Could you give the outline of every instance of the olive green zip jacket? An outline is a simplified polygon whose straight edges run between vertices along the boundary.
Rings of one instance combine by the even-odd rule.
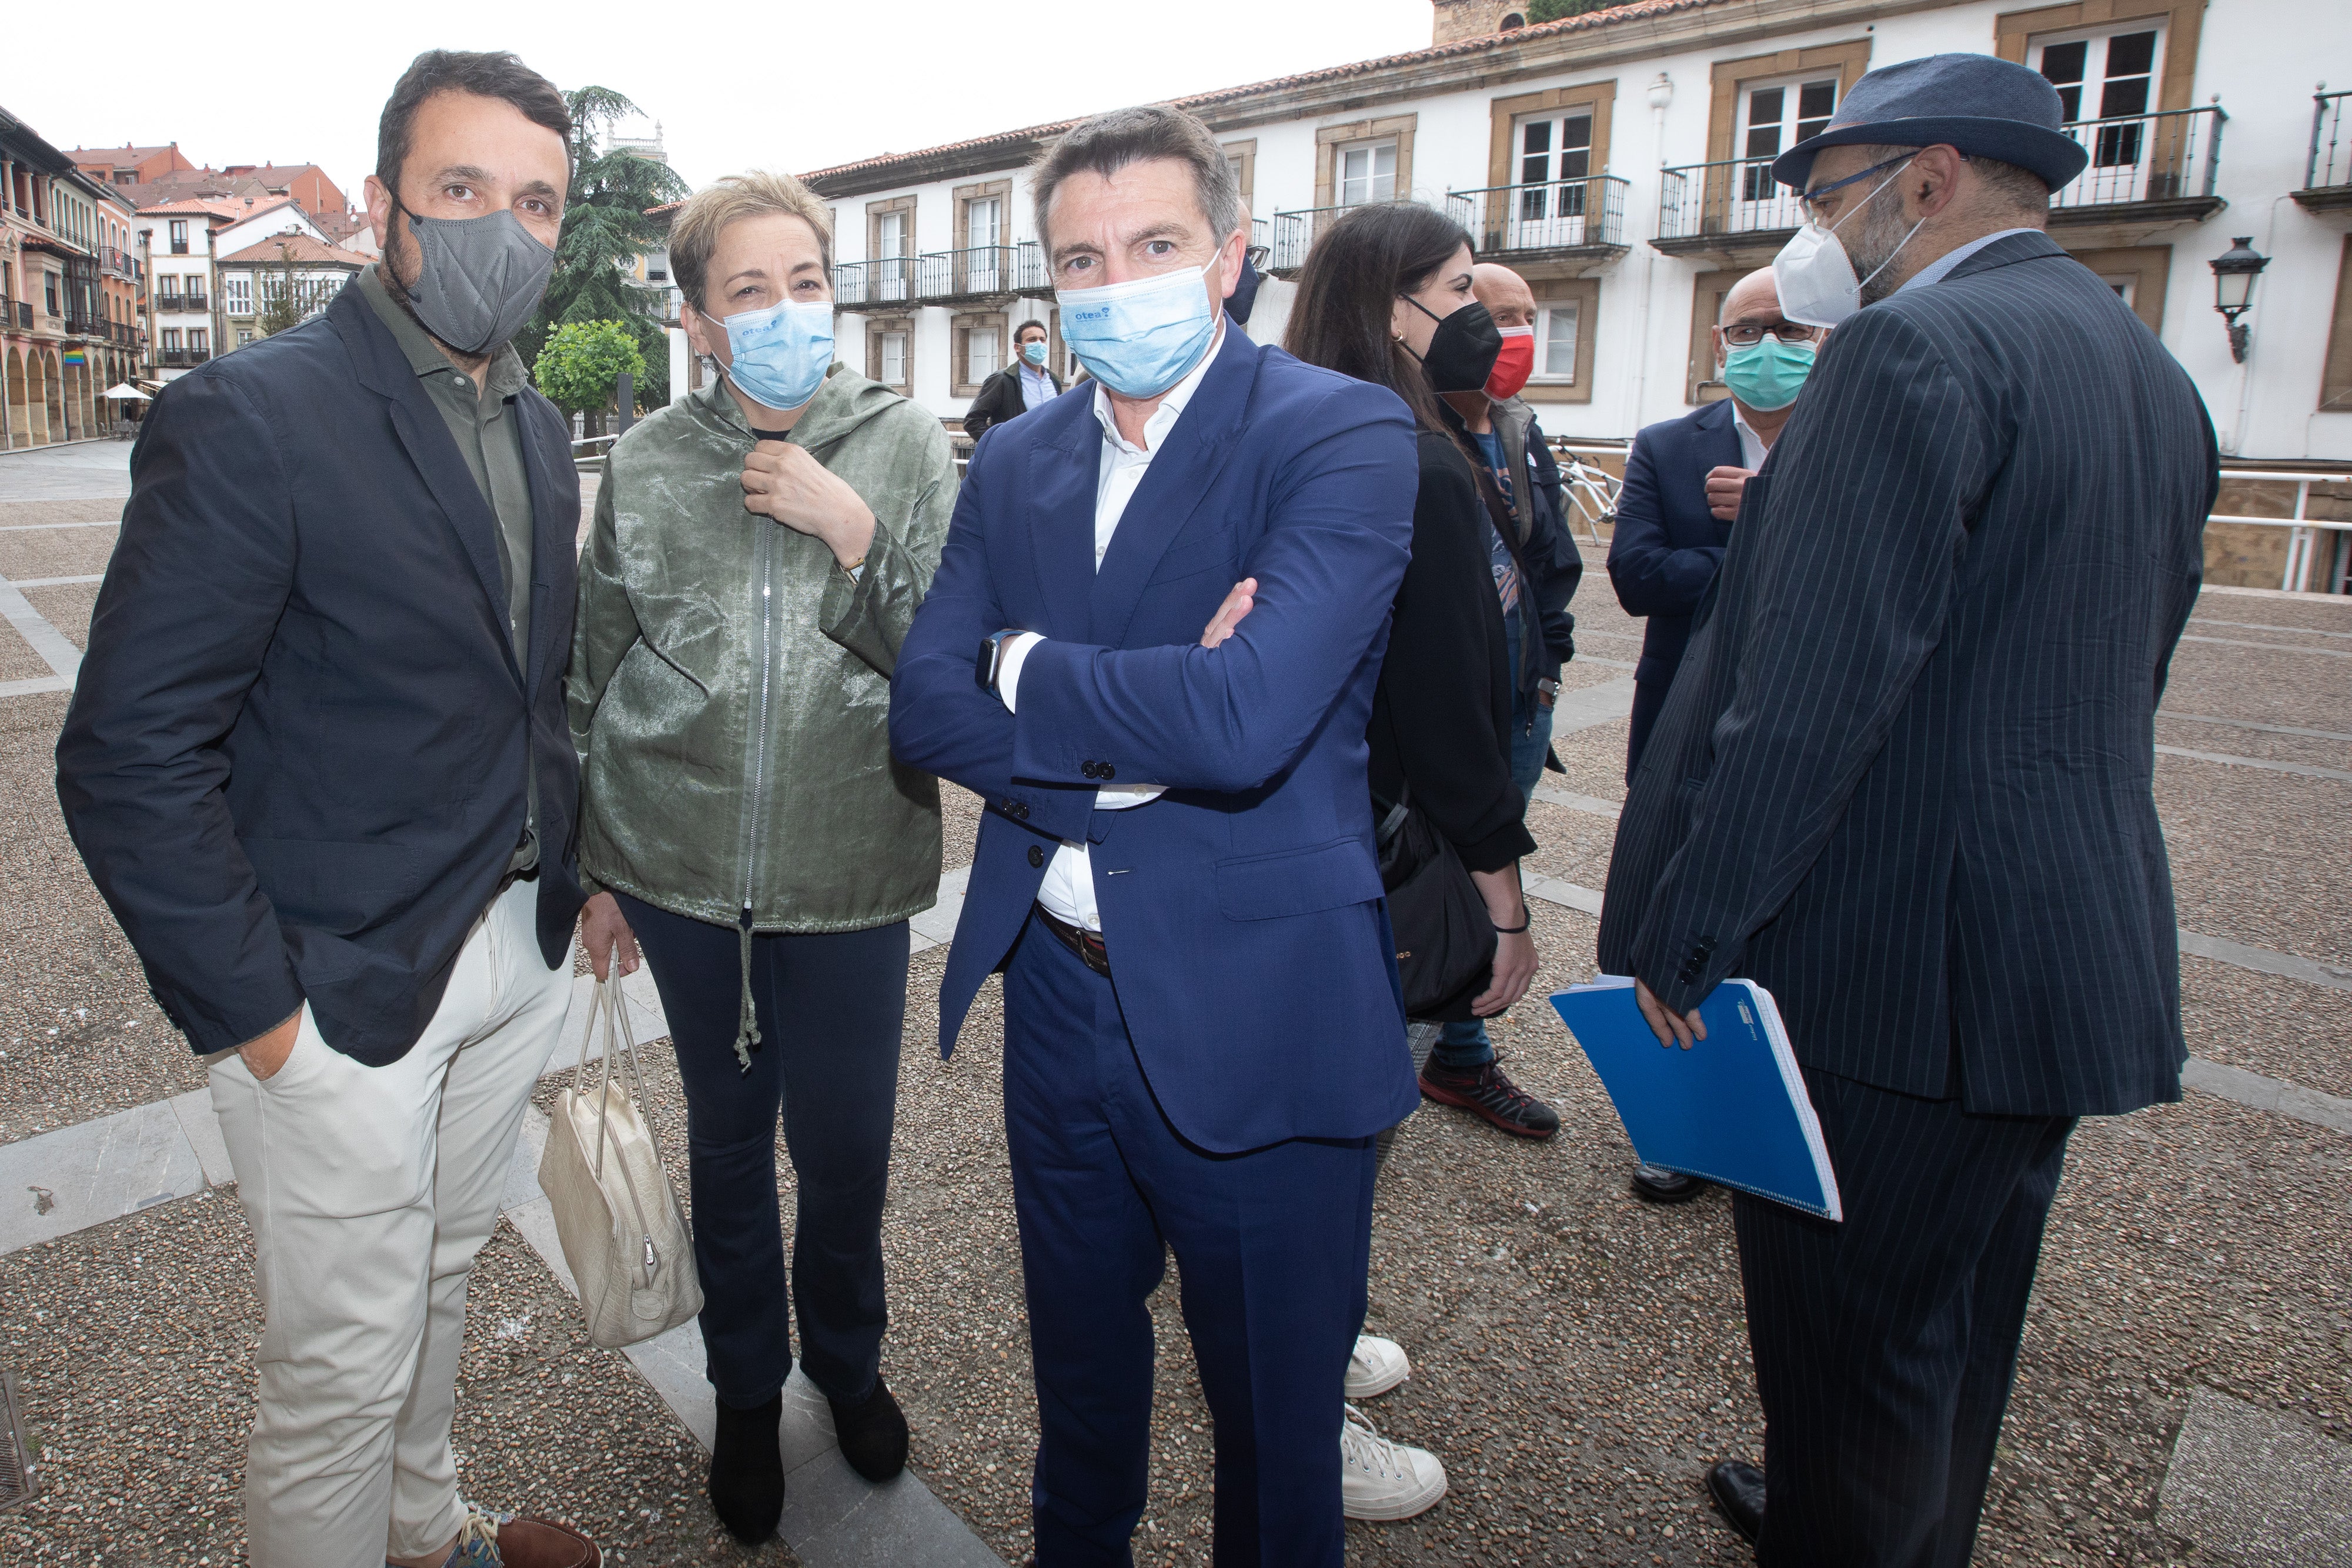
[[[566,695],[583,780],[578,863],[589,890],[614,889],[685,916],[763,932],[841,933],[897,923],[936,904],[942,846],[937,780],[891,759],[886,723],[895,658],[939,561],[958,486],[950,441],[939,421],[913,402],[835,363],[790,436],[856,490],[877,523],[860,576],[853,580],[821,540],[746,510],[739,477],[754,439],[736,403],[719,382],[650,415],[614,444],[580,568],[578,610]]]

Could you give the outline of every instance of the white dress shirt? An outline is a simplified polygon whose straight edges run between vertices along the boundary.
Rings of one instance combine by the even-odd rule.
[[[1958,246],[1924,267],[1895,291],[1900,292],[1916,287],[1931,286],[1941,281],[1963,262],[1978,252],[2003,239],[2019,235],[2044,232],[2032,227],[2011,227],[1985,235]]]
[[[1734,404],[1734,423],[1742,455],[1741,466],[1752,472],[1759,469],[1768,449],[1762,439],[1745,419],[1744,413],[1735,400]]]
[[[1034,410],[1059,395],[1046,368],[1032,366],[1024,360],[1019,361],[1018,369],[1024,412]]]
[[[1092,405],[1104,436],[1098,467],[1093,559],[1098,571],[1122,517],[1155,455],[1160,451],[1222,347],[1223,320],[1202,360],[1164,397],[1144,425],[1144,444],[1130,444],[1119,434],[1107,390],[1097,381]],[[1099,932],[1102,927],[1092,877],[1088,844],[1066,840],[1047,867],[1036,901],[1053,916],[1085,930]],[[1027,653],[1043,636],[1026,632],[1010,642],[1003,654],[996,689],[1008,711],[1017,711],[1017,685]],[[1097,791],[1096,810],[1123,810],[1143,805],[1165,791],[1163,785],[1139,783],[1102,788]]]

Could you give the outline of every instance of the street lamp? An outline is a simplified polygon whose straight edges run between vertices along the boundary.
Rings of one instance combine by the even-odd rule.
[[[2248,350],[2250,333],[2238,319],[2249,308],[2255,278],[2267,267],[2269,259],[2252,249],[2249,236],[2236,236],[2231,248],[2209,263],[2214,275],[2216,293],[2215,309],[2225,318],[2234,361],[2243,363]]]

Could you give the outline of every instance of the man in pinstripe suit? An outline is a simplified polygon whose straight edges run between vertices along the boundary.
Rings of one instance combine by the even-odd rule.
[[[1789,315],[1835,325],[1796,414],[1746,492],[1726,559],[1632,786],[1617,838],[1600,940],[1601,967],[1632,976],[1663,1044],[1692,1045],[1698,1001],[1728,975],[1753,977],[1778,998],[1838,1174],[1847,1218],[1836,1226],[1745,1195],[1735,1205],[1752,1348],[1767,1424],[1764,1467],[1717,1465],[1709,1490],[1769,1568],[1956,1568],[1969,1559],[2046,1218],[2074,1120],[2178,1099],[2181,1041],[2171,883],[2151,789],[2154,708],[2197,589],[2218,464],[2210,422],[2188,378],[2114,293],[2042,234],[2048,194],[2084,167],[2050,86],[2026,68],[1980,56],[1939,56],[1869,73],[1824,131],[1775,163],[1816,219],[1777,265]]]

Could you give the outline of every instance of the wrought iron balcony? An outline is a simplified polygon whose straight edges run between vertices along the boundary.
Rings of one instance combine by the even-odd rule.
[[[2052,193],[2051,220],[2053,225],[2131,221],[2177,221],[2204,217],[2225,204],[2215,192],[2221,132],[2228,115],[2216,104],[2200,108],[2071,122],[2062,129],[2090,153],[2090,163],[2077,178]]]
[[[136,277],[135,263],[128,252],[117,247],[108,246],[100,248],[100,256],[103,269],[112,275],[127,279]]]
[[[1274,215],[1274,236],[1269,271],[1277,276],[1289,276],[1300,268],[1317,238],[1341,214],[1352,209],[1349,206],[1330,206],[1286,212],[1277,210]]]
[[[186,368],[203,364],[212,356],[208,350],[194,349],[163,349],[156,354],[157,362],[167,368]]]
[[[34,324],[34,315],[32,304],[28,301],[19,300],[14,303],[14,313],[15,323],[20,329],[30,330]]]
[[[863,309],[912,305],[915,301],[914,285],[915,257],[899,256],[858,263],[841,263],[835,266],[835,303],[842,308]]]
[[[1662,169],[1659,229],[1653,246],[1669,254],[1683,254],[1742,246],[1778,246],[1804,221],[1797,193],[1771,179],[1769,159],[1741,159]]]
[[[2295,193],[2295,200],[2309,211],[2352,209],[2352,127],[2346,126],[2346,100],[2352,98],[2352,91],[2315,92],[2311,141],[2304,187]]]
[[[1034,241],[1008,246],[986,246],[921,255],[918,259],[916,280],[918,299],[925,303],[949,303],[1045,291],[1047,285],[1042,247]]]
[[[1481,257],[1602,256],[1624,251],[1623,223],[1628,181],[1606,174],[1570,180],[1447,192],[1447,214],[1469,232]]]

